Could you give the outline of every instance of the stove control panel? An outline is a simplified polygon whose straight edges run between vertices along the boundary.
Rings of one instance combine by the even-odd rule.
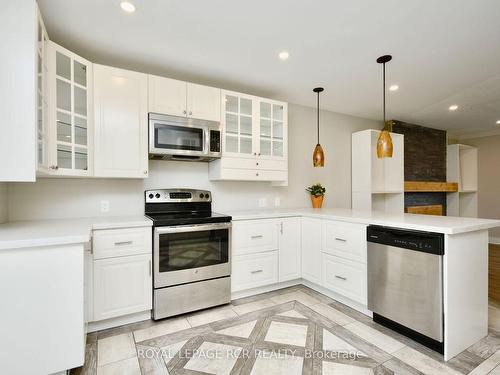
[[[150,203],[183,202],[212,202],[211,192],[206,190],[186,189],[157,189],[155,190],[149,190],[145,191],[145,199],[146,203]]]

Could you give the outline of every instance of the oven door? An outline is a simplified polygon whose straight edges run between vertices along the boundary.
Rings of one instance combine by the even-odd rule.
[[[197,157],[205,156],[208,152],[207,141],[207,137],[208,127],[185,119],[172,116],[165,116],[165,119],[150,118],[149,129],[149,153],[159,155],[179,155]]]
[[[169,227],[156,227],[154,233],[154,247],[153,251],[154,269],[154,287],[158,288],[182,284],[197,281],[229,276],[231,271],[230,261],[231,255],[231,223],[214,223],[196,225]]]

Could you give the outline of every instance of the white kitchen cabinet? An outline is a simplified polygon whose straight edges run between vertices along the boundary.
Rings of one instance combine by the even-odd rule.
[[[152,309],[152,274],[151,254],[138,255],[95,260],[93,273],[94,281],[94,321],[102,320]]]
[[[215,121],[220,122],[220,97],[221,93],[220,89],[153,75],[148,75],[149,89],[149,112],[200,119]]]
[[[94,89],[95,129],[94,144],[95,148],[94,173],[95,177],[148,178],[148,82],[146,74],[95,64],[94,69]]]
[[[53,176],[77,176],[81,177],[92,176],[93,146],[92,132],[93,126],[93,110],[92,63],[59,45],[49,41],[47,52],[48,79],[47,83],[48,91],[48,133],[47,140],[48,168],[42,166],[38,173]]]
[[[48,37],[40,11],[38,13],[38,26],[37,33],[38,37],[37,50],[38,57],[37,66],[37,109],[36,113],[37,123],[37,170],[40,171],[47,172],[49,164],[49,160],[48,139],[49,135],[48,118],[49,113],[48,112],[49,105],[48,100],[48,68],[47,61]]]
[[[235,256],[277,250],[279,245],[278,242],[278,221],[274,219],[264,219],[260,220],[255,220],[237,221],[233,222],[232,231],[232,254]]]
[[[44,44],[40,38],[46,35],[36,2],[31,1],[2,2],[2,9],[0,13],[0,28],[2,57],[0,61],[0,111],[2,122],[0,129],[0,181],[35,181],[37,166],[37,126],[36,122],[37,105],[42,99],[40,95],[40,74],[37,78],[37,68],[41,68],[45,63],[39,60],[44,58],[43,50]]]
[[[187,83],[187,113],[189,117],[220,122],[221,94],[221,90],[217,88],[191,83]]]
[[[377,146],[377,141],[380,134],[378,130],[369,129],[367,130],[359,131],[352,134],[351,161],[352,159],[352,208],[356,210],[364,210],[368,211],[372,210],[396,213],[404,213],[404,135],[390,132],[393,143],[393,158],[378,158],[376,150]]]
[[[243,255],[234,257],[232,264],[231,291],[234,292],[274,284],[278,282],[278,263],[279,255],[277,250],[262,253]]]
[[[287,103],[280,102],[240,93],[222,90],[222,114],[221,119],[223,130],[223,146],[221,158],[209,164],[209,179],[214,180],[233,180],[287,182],[288,178],[288,152]]]
[[[366,264],[359,263],[324,253],[322,255],[322,263],[323,285],[324,287],[361,304],[366,306],[367,302],[367,269]]]
[[[301,219],[298,217],[294,217],[290,218],[283,218],[279,220],[279,282],[297,279],[301,277]]]
[[[366,263],[367,252],[366,230],[366,226],[361,224],[348,223],[339,221],[323,220],[322,239],[322,251],[334,255],[362,263]]]
[[[186,82],[159,76],[148,75],[148,111],[153,113],[166,114],[178,116],[186,116],[187,114],[186,102],[187,92],[187,86]]]
[[[322,259],[321,252],[322,230],[322,224],[321,219],[309,218],[302,218],[301,239],[302,278],[317,284],[322,285]]]

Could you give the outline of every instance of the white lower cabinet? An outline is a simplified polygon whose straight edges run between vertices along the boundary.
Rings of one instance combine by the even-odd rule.
[[[231,290],[234,292],[254,288],[276,283],[278,282],[278,250],[255,254],[242,255],[234,258],[232,264]]]
[[[280,219],[279,228],[279,281],[282,282],[297,279],[301,277],[301,219],[297,217]]]
[[[366,264],[359,263],[324,253],[322,255],[322,264],[323,286],[339,294],[349,298],[364,305],[367,305],[367,271]]]
[[[92,244],[93,256],[91,261],[92,271],[88,273],[92,279],[90,296],[91,321],[99,321],[151,310],[152,306],[152,248],[151,244],[152,232],[151,227],[133,227],[131,228],[123,228],[100,230],[94,230]]]
[[[321,245],[322,222],[321,219],[309,218],[302,218],[302,229],[301,248],[302,270],[302,278],[317,284],[322,285],[322,278],[321,274],[322,270]]]
[[[301,246],[300,242],[301,234],[301,218],[297,217],[284,218],[233,221],[232,240],[232,292],[240,291],[301,278]]]
[[[152,299],[151,255],[147,254],[133,256],[94,260],[94,320],[101,320],[143,311],[151,309]]]

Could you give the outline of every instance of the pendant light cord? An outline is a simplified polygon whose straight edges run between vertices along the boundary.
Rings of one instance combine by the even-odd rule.
[[[320,118],[320,112],[319,114],[320,109],[319,104],[319,100],[320,92],[318,92],[317,95],[317,135],[318,139],[317,144],[319,144],[319,140],[320,136],[319,134],[320,130],[319,128]]]
[[[386,89],[385,91],[386,80],[385,75],[386,77],[385,63],[384,61],[383,66],[383,112],[384,130],[386,126]]]

